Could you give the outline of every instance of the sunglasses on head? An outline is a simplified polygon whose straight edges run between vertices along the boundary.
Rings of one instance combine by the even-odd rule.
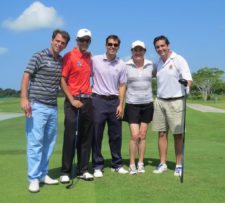
[[[85,43],[90,43],[91,41],[91,39],[87,38],[89,39],[85,38],[78,38],[78,41],[82,43],[87,42]]]
[[[119,45],[118,43],[107,43],[107,46],[112,47],[113,45],[116,49]]]

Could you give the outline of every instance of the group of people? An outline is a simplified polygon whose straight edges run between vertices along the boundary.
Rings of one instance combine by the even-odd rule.
[[[73,169],[72,165],[76,149],[77,157],[76,176],[84,180],[91,180],[102,177],[104,173],[104,158],[101,150],[104,130],[107,122],[111,158],[111,170],[120,174],[129,174],[145,173],[144,162],[148,124],[153,120],[153,130],[158,132],[158,144],[160,159],[160,163],[153,172],[158,174],[167,170],[166,160],[168,132],[170,128],[174,136],[176,161],[175,176],[180,176],[182,168],[182,151],[183,139],[182,139],[184,120],[183,115],[184,87],[177,81],[181,78],[187,79],[190,88],[192,79],[189,67],[184,58],[171,50],[169,40],[164,36],[156,37],[153,42],[155,48],[160,57],[159,62],[154,65],[152,61],[146,59],[145,54],[147,50],[144,42],[138,40],[133,42],[131,46],[131,59],[125,63],[117,55],[121,41],[117,35],[109,35],[105,40],[106,53],[92,57],[88,50],[92,37],[91,31],[87,29],[80,29],[76,36],[76,46],[61,58],[60,53],[67,45],[70,40],[70,35],[65,31],[57,29],[53,32],[50,47],[34,54],[24,72],[21,87],[21,107],[24,111],[26,116],[27,155],[29,192],[38,192],[40,188],[39,183],[51,184],[68,183],[72,177],[70,175]],[[65,95],[64,108],[64,133],[61,174],[59,180],[50,178],[48,174],[48,165],[57,137],[57,93],[60,85]],[[123,166],[121,151],[122,145],[122,120],[128,122],[131,135],[129,145],[130,163],[128,171]],[[153,105],[152,82],[153,77],[157,77],[157,96]],[[89,171],[88,165],[92,153],[93,175]],[[134,163],[138,152],[138,164]],[[125,102],[124,115],[122,110]]]

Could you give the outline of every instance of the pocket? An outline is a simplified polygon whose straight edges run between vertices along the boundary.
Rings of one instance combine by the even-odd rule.
[[[171,101],[170,104],[171,109],[172,109],[176,112],[181,112],[183,109],[183,100],[181,99],[177,99],[179,100]]]

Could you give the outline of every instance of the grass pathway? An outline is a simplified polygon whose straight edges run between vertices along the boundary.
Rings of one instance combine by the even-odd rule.
[[[188,107],[198,111],[205,112],[221,113],[225,113],[225,110],[213,107],[200,104],[187,104]]]
[[[23,113],[0,113],[0,121],[13,118],[20,117],[24,115]]]

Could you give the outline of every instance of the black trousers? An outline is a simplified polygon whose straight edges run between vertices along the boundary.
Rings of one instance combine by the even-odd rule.
[[[107,99],[97,97],[93,97],[94,119],[94,133],[92,151],[92,158],[93,168],[103,170],[104,166],[104,158],[101,151],[102,147],[103,134],[104,132],[106,122],[108,126],[109,145],[112,159],[111,162],[111,167],[116,169],[122,166],[122,158],[121,154],[122,140],[122,120],[116,118],[116,109],[119,103],[119,99],[105,100]]]
[[[93,131],[93,107],[91,98],[80,98],[84,105],[79,111],[79,117],[77,120],[78,109],[72,106],[70,102],[66,98],[64,104],[64,115],[65,113],[64,128],[65,126],[64,133],[63,149],[62,158],[62,163],[61,174],[68,174],[71,172],[73,159],[75,151],[75,136],[77,121],[79,126],[78,131],[78,135],[76,140],[77,156],[77,172],[76,170],[77,175],[80,175],[87,171],[88,171],[88,166],[89,162],[92,143]]]

